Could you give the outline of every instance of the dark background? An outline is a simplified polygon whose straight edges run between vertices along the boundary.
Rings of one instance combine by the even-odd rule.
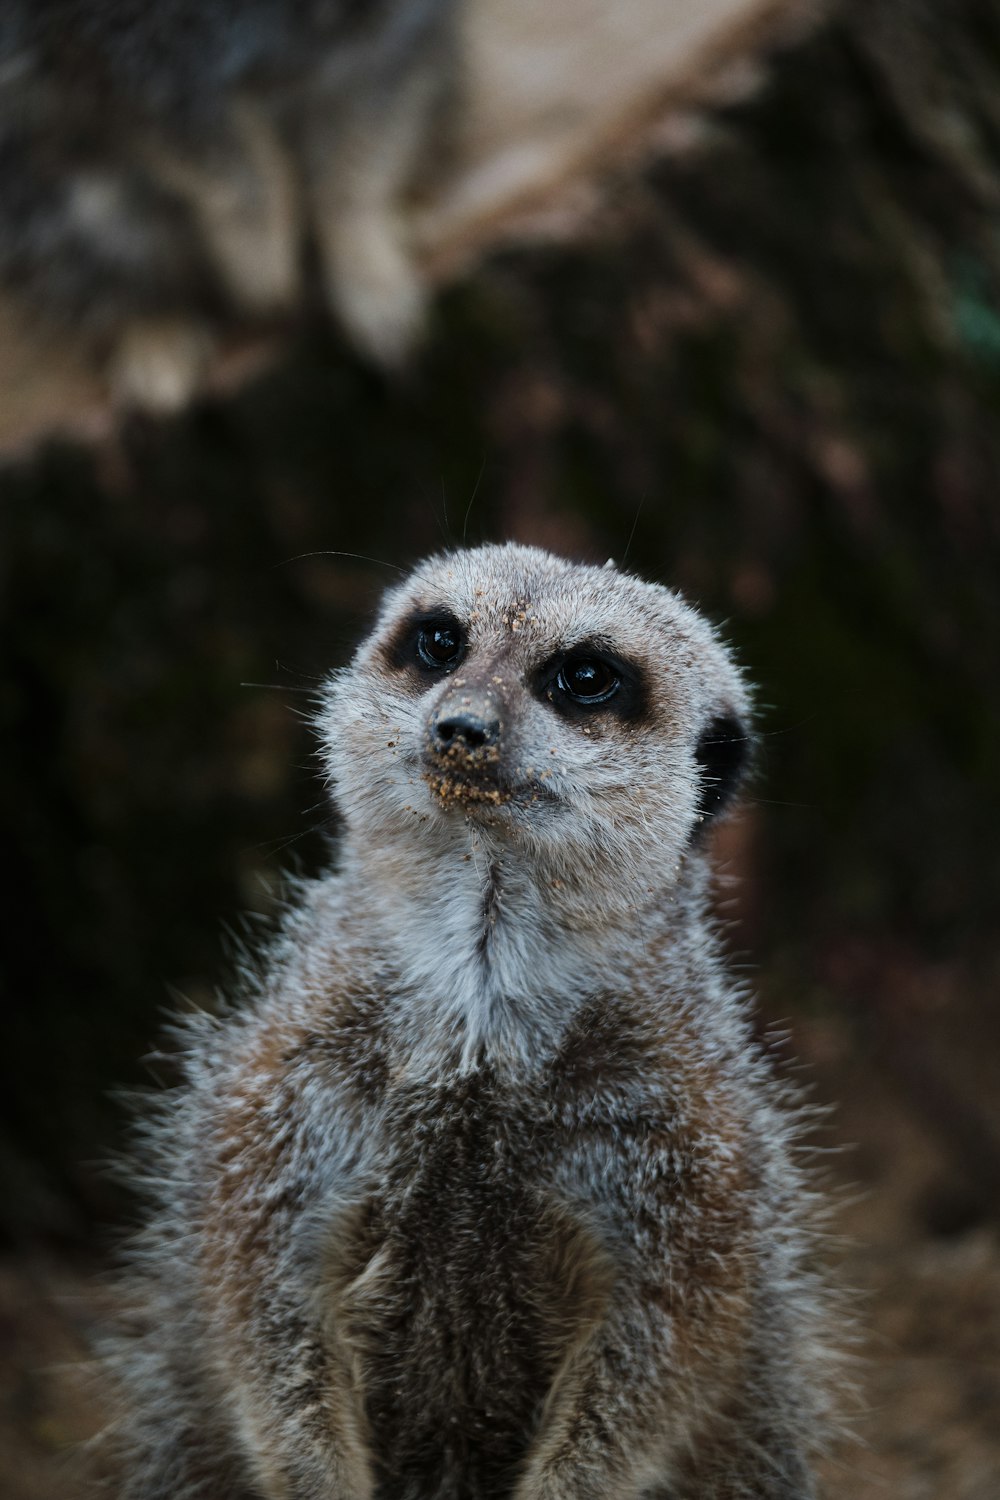
[[[209,1005],[249,911],[267,916],[288,866],[314,870],[326,859],[329,824],[307,720],[317,682],[347,655],[393,569],[441,547],[508,537],[627,567],[680,588],[723,627],[758,688],[763,754],[745,813],[722,834],[720,855],[742,884],[724,899],[740,963],[750,964],[765,1018],[786,1024],[822,1098],[841,1101],[827,1143],[856,1143],[833,1175],[865,1189],[842,1209],[850,1278],[870,1291],[869,1454],[832,1470],[831,1493],[987,1497],[998,1485],[1000,1108],[995,903],[1000,863],[998,744],[1000,508],[1000,15],[994,4],[852,6],[781,58],[755,99],[712,117],[703,149],[611,185],[601,210],[573,246],[501,253],[440,300],[431,345],[405,382],[387,382],[352,359],[332,332],[318,328],[244,392],[159,426],[135,419],[98,450],[51,444],[0,476],[0,828],[6,891],[1,924],[0,1327],[12,1356],[1,1394],[16,1500],[61,1493],[50,1460],[91,1418],[39,1364],[86,1341],[88,1268],[126,1209],[104,1166],[123,1124],[110,1090],[142,1081],[173,991]]]

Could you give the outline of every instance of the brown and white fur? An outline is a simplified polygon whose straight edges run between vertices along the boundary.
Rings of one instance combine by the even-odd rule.
[[[491,546],[430,559],[387,596],[374,631],[326,690],[318,728],[345,830],[337,870],[303,889],[266,964],[222,1020],[202,1019],[184,1031],[185,1080],[143,1130],[140,1168],[150,1200],[146,1226],[131,1247],[118,1330],[109,1342],[125,1500],[640,1500],[800,1500],[814,1493],[809,1458],[822,1435],[826,1361],[808,1192],[796,1160],[797,1115],[753,1038],[744,993],[727,973],[709,908],[705,823],[730,800],[745,758],[749,694],[711,627],[674,593],[616,570],[575,565],[529,547]]]

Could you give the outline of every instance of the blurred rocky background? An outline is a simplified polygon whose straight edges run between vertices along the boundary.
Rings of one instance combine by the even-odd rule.
[[[5,895],[0,923],[0,1230],[0,1490],[11,1500],[53,1500],[72,1492],[64,1451],[101,1419],[63,1367],[84,1356],[99,1297],[93,1271],[128,1208],[105,1165],[122,1133],[121,1091],[156,1081],[155,1047],[171,1006],[210,1003],[229,975],[237,940],[265,929],[287,868],[313,870],[328,858],[331,827],[307,721],[317,683],[348,654],[393,570],[438,547],[508,537],[626,566],[680,588],[724,626],[758,688],[762,757],[746,812],[720,834],[734,885],[719,892],[739,959],[822,1100],[840,1105],[822,1141],[834,1182],[853,1185],[840,1210],[845,1278],[864,1293],[859,1446],[830,1462],[829,1496],[985,1500],[1000,1492],[1000,1029],[995,895],[1000,887],[1000,610],[1000,8],[991,0],[854,0],[769,56],[763,79],[733,102],[679,116],[645,157],[609,175],[568,238],[494,250],[438,299],[432,339],[406,379],[386,380],[318,324],[254,381],[163,422],[132,416],[94,446],[45,441],[0,472],[1,820]]]

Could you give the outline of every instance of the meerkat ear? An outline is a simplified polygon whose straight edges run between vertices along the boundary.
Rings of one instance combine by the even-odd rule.
[[[701,733],[696,750],[696,760],[700,771],[701,789],[698,812],[702,824],[707,823],[731,803],[749,766],[753,744],[752,736],[747,723],[734,712],[725,712],[714,717]]]

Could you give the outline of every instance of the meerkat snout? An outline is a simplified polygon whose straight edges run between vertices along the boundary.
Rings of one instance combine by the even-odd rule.
[[[506,799],[508,792],[501,789],[501,779],[510,780],[504,764],[502,737],[501,703],[495,692],[463,682],[457,682],[431,712],[424,738],[423,762],[425,779],[440,806],[469,809],[485,802],[495,805]]]
[[[436,720],[433,727],[432,736],[435,748],[447,752],[460,747],[464,753],[468,754],[483,750],[496,744],[500,734],[500,721],[496,718],[489,720],[467,711],[449,714]]]

